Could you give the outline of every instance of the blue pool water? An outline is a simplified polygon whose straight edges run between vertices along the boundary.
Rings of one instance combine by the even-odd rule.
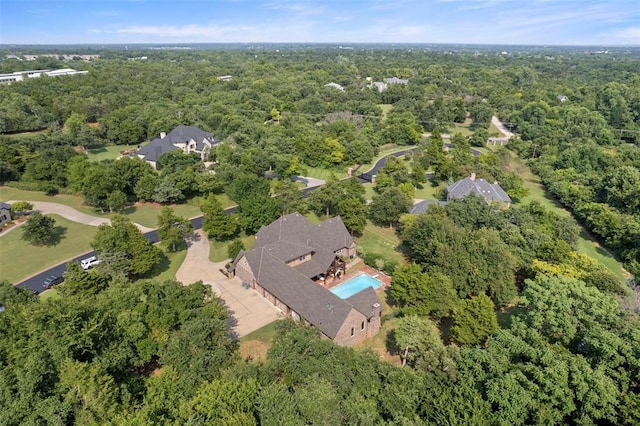
[[[367,287],[371,287],[376,289],[382,285],[381,282],[365,274],[361,274],[331,289],[330,291],[342,299],[346,299],[359,292]]]

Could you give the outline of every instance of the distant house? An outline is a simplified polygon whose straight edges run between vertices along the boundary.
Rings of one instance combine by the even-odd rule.
[[[220,143],[212,134],[193,126],[180,125],[168,134],[161,133],[159,138],[154,139],[136,152],[138,156],[148,162],[155,168],[156,163],[162,154],[179,149],[186,153],[194,152],[200,155],[203,162],[206,158],[207,152],[213,147]]]
[[[569,98],[567,96],[563,95],[558,95],[557,98],[560,102],[565,102],[569,100]]]
[[[386,83],[382,82],[373,82],[368,86],[371,88],[377,88],[378,92],[382,92],[386,90],[387,90],[388,87]]]
[[[356,245],[340,218],[336,216],[315,226],[297,212],[282,217],[257,232],[254,248],[248,252],[241,251],[229,268],[232,273],[282,311],[287,317],[305,322],[318,328],[323,335],[340,345],[351,346],[378,333],[380,328],[381,304],[374,289],[368,287],[343,300],[323,286],[331,277],[344,276],[346,269],[345,260],[355,255]]]
[[[332,82],[324,85],[326,86],[324,87],[328,87],[336,89],[340,91],[344,91],[344,87],[338,83]]]
[[[448,186],[447,191],[447,201],[464,198],[471,195],[480,196],[489,204],[499,204],[509,208],[511,203],[511,199],[503,189],[499,185],[497,181],[492,184],[481,178],[476,178],[476,174],[472,172],[471,176],[458,181]]]
[[[11,221],[11,204],[0,202],[0,226],[1,226]]]
[[[217,77],[217,80],[222,81],[232,81],[233,77],[230,75],[225,75]]]
[[[385,83],[390,84],[402,84],[407,85],[409,81],[406,79],[402,79],[395,77],[391,77],[393,78],[385,78]]]

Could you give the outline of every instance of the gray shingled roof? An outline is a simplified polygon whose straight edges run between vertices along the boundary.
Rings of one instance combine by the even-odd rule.
[[[441,201],[431,199],[427,200],[423,200],[418,202],[413,205],[409,213],[412,214],[424,214],[427,210],[430,205],[436,205],[443,206],[448,203],[445,201]]]
[[[278,259],[270,255],[265,248],[258,248],[246,254],[247,260],[259,284],[301,316],[319,329],[330,338],[334,338],[351,310],[352,305],[311,280],[293,268],[289,267]]]
[[[351,246],[353,240],[339,217],[329,219],[315,226],[297,212],[282,217],[257,232],[254,249],[247,253],[239,253],[232,268],[244,254],[257,281],[260,285],[333,340],[352,308],[369,317],[374,303],[380,303],[373,289],[363,291],[346,300],[340,298],[322,286],[314,282],[310,278],[326,271],[335,257],[334,251]],[[312,259],[292,268],[284,263],[290,260],[313,251]]]
[[[278,241],[283,241],[306,246],[321,247],[331,251],[336,251],[344,247],[349,247],[353,244],[353,240],[341,219],[338,217],[330,218],[319,224],[315,225],[311,223],[303,216],[296,212],[281,217],[267,226],[261,228],[256,235],[256,240],[255,247],[260,247]]]
[[[205,139],[214,146],[218,142],[212,134],[194,126],[179,125],[163,138],[156,138],[136,152],[137,154],[144,155],[146,161],[157,161],[162,154],[178,149],[180,149],[174,145],[179,144],[185,144],[192,140],[196,141],[196,150],[200,152],[204,150],[205,146]]]
[[[0,202],[0,209],[6,209],[10,210],[11,208],[11,204],[6,203],[2,202]]]
[[[357,310],[367,317],[369,320],[374,314],[374,305],[380,303],[380,302],[375,291],[372,287],[366,287],[366,288],[355,294],[346,299],[345,300],[353,306]]]
[[[470,195],[480,196],[488,202],[494,201],[510,203],[511,199],[501,187],[496,182],[492,184],[481,178],[475,178],[473,175],[458,181],[448,186],[447,190],[448,192],[447,198],[450,200],[463,198]]]

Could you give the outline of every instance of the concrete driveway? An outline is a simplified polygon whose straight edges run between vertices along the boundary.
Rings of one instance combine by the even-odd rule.
[[[27,201],[33,205],[33,209],[41,211],[44,214],[57,214],[71,221],[92,226],[98,226],[104,223],[110,224],[110,219],[98,217],[86,214],[66,205],[52,202]],[[135,224],[144,234],[151,231],[154,229],[143,226],[139,224]],[[9,203],[16,202],[14,201],[9,201]]]
[[[232,319],[230,326],[237,337],[241,337],[275,320],[283,317],[281,311],[251,289],[246,289],[242,287],[240,279],[236,278],[229,279],[219,270],[225,267],[226,261],[214,263],[209,261],[209,241],[200,229],[196,234],[196,239],[190,242],[185,260],[176,274],[176,279],[186,285],[201,280],[212,287],[213,291],[223,299]]]

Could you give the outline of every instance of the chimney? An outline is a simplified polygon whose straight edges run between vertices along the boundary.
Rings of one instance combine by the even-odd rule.
[[[166,137],[166,132],[161,132],[160,134],[160,138],[163,139]]]
[[[475,181],[476,177],[476,173],[474,172],[475,173],[471,173],[470,179],[473,181]]]

